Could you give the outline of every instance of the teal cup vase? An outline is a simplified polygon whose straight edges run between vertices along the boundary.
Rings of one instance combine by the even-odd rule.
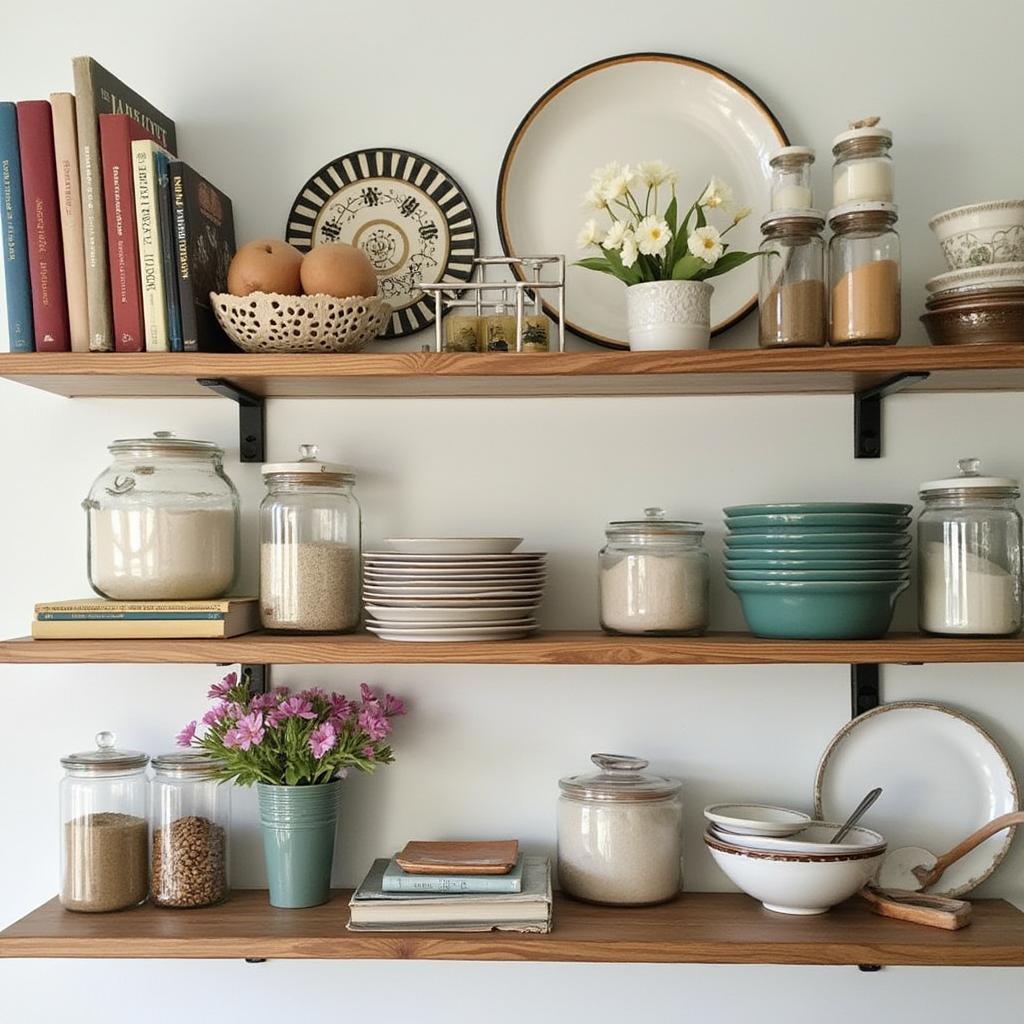
[[[341,779],[329,783],[304,786],[256,784],[271,906],[286,908],[310,907],[326,903],[329,898],[336,831],[340,808]]]

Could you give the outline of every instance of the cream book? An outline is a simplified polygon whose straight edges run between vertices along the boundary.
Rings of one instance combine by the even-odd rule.
[[[87,599],[37,603],[30,633],[36,639],[113,638],[162,638],[229,637],[260,629],[259,601],[255,596],[204,601],[113,601]]]

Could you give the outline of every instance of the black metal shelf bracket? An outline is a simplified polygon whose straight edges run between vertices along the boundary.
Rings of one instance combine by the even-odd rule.
[[[241,462],[262,462],[264,458],[264,398],[248,392],[222,378],[197,378],[197,383],[235,401],[239,408],[239,450]]]
[[[879,706],[880,702],[880,665],[872,663],[851,664],[851,717],[854,718]]]
[[[856,458],[879,458],[881,454],[881,401],[883,397],[895,393],[924,380],[929,376],[929,372],[905,372],[897,375],[873,387],[854,393],[854,418],[855,450],[854,454]]]

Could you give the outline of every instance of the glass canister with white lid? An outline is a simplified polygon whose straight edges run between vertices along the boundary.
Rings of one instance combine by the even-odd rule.
[[[240,566],[239,495],[223,468],[224,450],[211,442],[176,438],[171,432],[159,431],[149,438],[115,440],[107,447],[114,459],[95,481],[83,504],[88,520],[88,572],[90,585],[102,597],[115,600],[179,600],[216,598],[228,594],[236,581]]]
[[[260,601],[262,626],[267,630],[292,633],[349,633],[358,627],[361,617],[361,511],[354,492],[355,470],[348,466],[319,460],[317,445],[301,444],[298,461],[267,464],[261,468],[268,491],[260,506]]]
[[[607,633],[676,636],[701,635],[707,630],[709,615],[709,559],[702,542],[704,531],[702,523],[667,519],[663,508],[646,508],[644,520],[610,522],[606,528],[606,543],[599,553],[599,595],[601,628]]]
[[[560,778],[557,823],[557,876],[561,891],[584,901],[612,905],[645,905],[665,902],[678,894],[682,884],[682,784],[679,780],[645,773],[647,759],[625,755],[598,753],[590,758],[599,771]]]
[[[1019,632],[1022,625],[1022,519],[1017,505],[1022,484],[1017,479],[982,475],[977,458],[959,459],[959,476],[922,483],[919,491],[925,507],[917,518],[919,625],[923,632],[944,635],[975,636],[1011,636]]]
[[[812,148],[801,146],[786,146],[776,151],[768,160],[771,169],[770,190],[770,207],[772,211],[786,209],[809,208],[813,207],[813,192],[811,180],[811,166],[815,160],[816,154]]]
[[[102,732],[96,735],[96,749],[66,755],[60,759],[65,773],[60,785],[61,849],[60,904],[68,910],[84,912],[104,912],[124,909],[144,903],[148,894],[149,784],[146,774],[149,756],[139,751],[116,749],[114,733]]]
[[[222,782],[211,757],[194,749],[155,756],[152,760],[153,777],[151,783],[152,830],[150,885],[150,898],[153,905],[171,908],[193,908],[215,905],[228,897],[228,841],[230,822],[230,786]]]
[[[840,206],[854,202],[894,202],[894,169],[890,151],[894,136],[891,130],[878,126],[876,118],[868,118],[836,136],[832,143],[833,162],[832,171],[832,206]]]

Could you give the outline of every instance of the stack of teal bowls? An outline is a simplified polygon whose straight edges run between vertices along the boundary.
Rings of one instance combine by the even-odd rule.
[[[800,502],[733,506],[724,509],[726,526],[724,568],[727,585],[738,596],[748,627],[758,637],[791,639],[868,639],[881,637],[889,630],[898,597],[910,583],[911,505],[887,503]]]

